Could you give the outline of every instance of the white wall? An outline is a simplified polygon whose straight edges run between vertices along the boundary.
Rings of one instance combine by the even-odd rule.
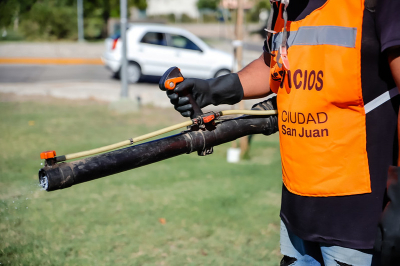
[[[172,14],[179,15],[186,14],[193,18],[199,18],[199,13],[196,4],[198,0],[147,0],[148,8],[147,6],[146,13],[148,16],[159,15],[164,15],[174,13]]]

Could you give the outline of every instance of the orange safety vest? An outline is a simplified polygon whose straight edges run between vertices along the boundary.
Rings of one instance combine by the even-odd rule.
[[[366,147],[366,117],[362,95],[361,72],[361,46],[364,0],[349,1],[335,0],[328,0],[323,6],[315,10],[304,19],[297,21],[286,21],[287,37],[287,63],[282,65],[284,56],[278,53],[284,33],[283,3],[281,4],[272,39],[271,54],[271,72],[270,87],[277,95],[280,141],[283,181],[288,190],[297,195],[321,197],[362,194],[371,192],[370,175]]]

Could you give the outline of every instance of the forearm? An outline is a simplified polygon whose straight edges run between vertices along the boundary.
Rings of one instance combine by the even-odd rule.
[[[398,89],[400,90],[400,46],[396,46],[388,49],[388,58],[391,71],[392,75]]]
[[[238,73],[239,78],[243,88],[244,94],[244,99],[252,99],[264,97],[270,94],[269,82],[270,72],[270,68],[265,64],[263,54],[260,57],[252,62],[240,71]]]
[[[400,46],[396,46],[396,47],[389,48],[388,52],[388,56],[389,64],[393,78],[395,82],[398,89],[400,90]],[[399,112],[398,119],[398,132],[400,132],[400,114]],[[400,155],[398,161],[398,167],[400,164]],[[398,134],[399,142],[400,144],[400,134]]]

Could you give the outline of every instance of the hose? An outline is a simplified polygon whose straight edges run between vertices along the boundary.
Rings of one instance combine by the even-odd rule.
[[[139,142],[159,135],[175,130],[180,128],[185,127],[192,125],[192,120],[184,122],[175,125],[158,130],[141,136],[120,142],[113,144],[94,149],[80,152],[76,153],[70,154],[65,155],[66,160],[74,159],[78,158],[92,155],[112,150],[119,148]]]
[[[141,136],[109,145],[98,148],[80,152],[65,155],[65,160],[69,160],[83,157],[97,154],[109,151],[133,144],[141,141],[161,135],[172,131],[181,128],[193,125],[193,121],[192,120],[184,122],[178,124],[161,129]],[[277,110],[268,110],[264,111],[252,110],[226,110],[220,112],[221,116],[232,115],[236,114],[249,115],[259,115],[261,116],[277,114]]]
[[[222,116],[229,115],[239,114],[248,115],[261,115],[259,116],[266,115],[273,115],[278,113],[277,110],[268,110],[264,111],[252,110],[224,110],[226,111],[222,111],[221,110]]]

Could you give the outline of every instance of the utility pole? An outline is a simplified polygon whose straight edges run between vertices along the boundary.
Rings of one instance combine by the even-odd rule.
[[[120,72],[121,84],[121,98],[125,99],[128,98],[128,90],[127,69],[127,42],[126,38],[127,20],[127,0],[120,0],[120,27],[122,46],[121,68]]]
[[[243,67],[242,63],[243,57],[243,19],[244,15],[243,8],[244,0],[237,0],[238,5],[237,8],[237,14],[235,34],[236,36],[236,51],[235,55],[237,63],[237,70],[240,71]]]
[[[78,17],[77,15],[78,25],[78,41],[80,42],[84,42],[84,31],[83,14],[83,0],[77,0],[77,9]]]
[[[244,0],[237,0],[238,5],[237,6],[237,11],[236,28],[235,33],[236,31],[236,43],[235,47],[236,47],[235,51],[236,51],[235,55],[237,64],[237,71],[240,71],[243,67],[242,60],[243,62],[243,29],[244,7]],[[241,155],[243,156],[246,152],[248,149],[248,137],[246,136],[241,138],[240,139],[240,143]],[[239,104],[239,109],[245,109],[245,105],[243,100]]]

